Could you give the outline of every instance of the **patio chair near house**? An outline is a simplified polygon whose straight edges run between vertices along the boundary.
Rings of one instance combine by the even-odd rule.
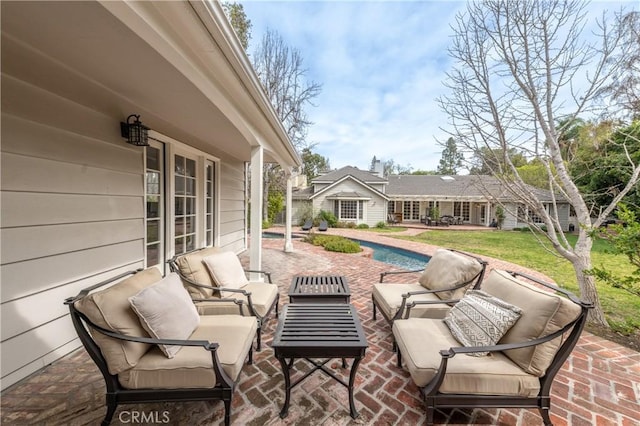
[[[387,217],[387,221],[388,223],[394,225],[392,224],[397,224],[397,222],[396,218],[394,214],[388,214]]]
[[[192,251],[187,253],[175,256],[168,262],[171,270],[179,275],[191,296],[200,315],[216,315],[237,312],[237,305],[241,306],[243,314],[255,317],[258,325],[256,350],[261,351],[261,340],[262,328],[273,312],[278,316],[278,307],[279,297],[278,286],[273,283],[269,272],[260,270],[247,270],[243,269],[239,259],[233,252],[223,251],[218,248],[212,247]],[[247,273],[260,273],[267,281],[250,281],[247,277]]]
[[[434,410],[446,408],[498,408],[505,407],[538,408],[545,425],[551,425],[550,413],[551,405],[550,390],[555,377],[577,342],[587,319],[587,314],[592,304],[579,300],[571,293],[527,275],[494,269],[482,285],[482,291],[470,291],[450,311],[444,319],[413,318],[399,319],[394,322],[392,328],[397,348],[397,364],[408,371],[421,393],[427,409],[427,424],[434,424]],[[408,309],[408,315],[415,308],[426,302],[412,302]]]
[[[407,303],[414,301],[426,301],[433,305],[423,305],[413,310],[413,315],[418,316],[436,318],[443,318],[454,303],[463,296],[469,288],[478,288],[484,276],[486,266],[486,262],[475,256],[451,249],[437,249],[423,270],[401,271],[392,271],[380,273],[380,283],[374,284],[372,293],[373,317],[375,321],[378,308],[385,319],[391,324],[403,315]],[[416,282],[383,282],[387,276],[422,273]]]
[[[318,231],[327,231],[328,229],[328,222],[324,220],[320,222],[318,227]]]
[[[245,361],[252,364],[252,344],[257,331],[257,324],[254,318],[240,315],[200,316],[177,275],[172,273],[163,278],[156,268],[125,273],[82,290],[78,295],[67,299],[65,303],[69,308],[72,322],[82,344],[99,369],[105,381],[107,412],[102,422],[103,426],[110,423],[118,405],[142,403],[223,400],[225,408],[225,425],[230,425],[231,405],[234,389]]]
[[[304,223],[301,228],[304,231],[308,231],[312,229],[313,225],[313,223],[311,219],[307,219]]]

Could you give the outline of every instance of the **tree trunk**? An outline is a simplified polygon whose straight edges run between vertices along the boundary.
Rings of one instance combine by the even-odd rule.
[[[594,308],[589,311],[588,322],[598,325],[609,327],[603,310],[600,302],[595,280],[594,276],[585,274],[585,270],[591,269],[590,253],[586,256],[580,256],[572,262],[575,272],[580,291],[580,295],[583,300],[593,303]]]

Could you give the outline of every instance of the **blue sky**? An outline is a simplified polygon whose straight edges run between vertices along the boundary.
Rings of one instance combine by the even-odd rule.
[[[452,32],[450,26],[458,12],[464,9],[465,3],[459,1],[241,1],[252,26],[249,53],[253,52],[268,28],[277,31],[287,44],[299,50],[308,69],[307,78],[323,85],[321,93],[315,100],[316,107],[308,106],[307,111],[313,125],[309,128],[308,141],[315,144],[314,151],[329,159],[332,169],[349,165],[368,170],[373,156],[418,170],[435,170],[441,157],[441,148],[436,141],[445,141],[448,136],[441,128],[448,129],[448,120],[435,101],[448,90],[442,84],[451,65],[447,49]],[[594,10],[617,9],[621,3],[599,1],[590,5]],[[637,0],[625,5],[639,5]]]

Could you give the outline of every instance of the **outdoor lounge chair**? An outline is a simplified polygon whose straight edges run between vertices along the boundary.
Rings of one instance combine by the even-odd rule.
[[[545,425],[550,425],[550,388],[556,375],[578,341],[592,304],[581,301],[569,292],[526,275],[494,269],[482,286],[482,292],[470,292],[454,307],[445,319],[408,318],[396,320],[392,328],[397,347],[397,366],[405,367],[420,390],[426,406],[428,424],[434,424],[434,410],[445,408],[494,408],[507,407],[538,408]],[[410,312],[422,302],[414,302],[408,307]],[[536,286],[517,278],[519,277],[535,282]]]
[[[323,221],[320,222],[318,227],[318,231],[327,231],[328,227],[328,222],[323,220]]]
[[[271,274],[265,271],[243,269],[237,255],[228,251],[223,251],[218,248],[212,247],[196,250],[175,256],[168,262],[171,270],[179,275],[194,301],[200,315],[218,314],[226,314],[238,311],[237,304],[241,306],[243,313],[257,318],[258,327],[256,351],[261,351],[261,339],[262,327],[274,310],[277,318],[279,297],[278,286],[272,283]],[[267,281],[248,281],[246,274],[250,272],[258,273],[265,277]]]
[[[373,313],[373,319],[376,320],[377,308],[390,324],[402,316],[408,302],[420,300],[435,302],[432,306],[424,305],[413,310],[413,315],[434,318],[443,318],[454,303],[470,288],[478,288],[484,276],[486,266],[486,262],[481,259],[466,253],[450,249],[437,249],[423,270],[382,272],[380,276],[380,283],[374,284],[372,293]],[[393,275],[407,274],[423,272],[417,282],[410,283],[384,282],[385,277]],[[449,304],[441,304],[442,300]]]
[[[313,227],[313,223],[311,219],[309,219],[305,221],[301,229],[304,231],[309,231]]]
[[[252,364],[252,346],[257,327],[255,319],[239,315],[199,316],[190,298],[176,274],[170,274],[163,279],[157,268],[125,273],[82,290],[78,295],[64,301],[70,310],[71,320],[82,344],[98,367],[105,380],[107,412],[102,422],[103,426],[109,424],[119,404],[135,404],[151,402],[169,402],[223,400],[225,407],[225,425],[229,425],[233,392],[245,360]],[[95,292],[94,291],[118,281],[115,285]]]

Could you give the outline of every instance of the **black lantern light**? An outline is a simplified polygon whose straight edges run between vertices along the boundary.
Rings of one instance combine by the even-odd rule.
[[[123,138],[126,138],[128,143],[137,146],[149,146],[148,139],[148,132],[149,128],[142,124],[142,123],[139,119],[140,115],[133,114],[127,117],[127,122],[121,122],[121,134]],[[136,120],[131,122],[132,118]]]

